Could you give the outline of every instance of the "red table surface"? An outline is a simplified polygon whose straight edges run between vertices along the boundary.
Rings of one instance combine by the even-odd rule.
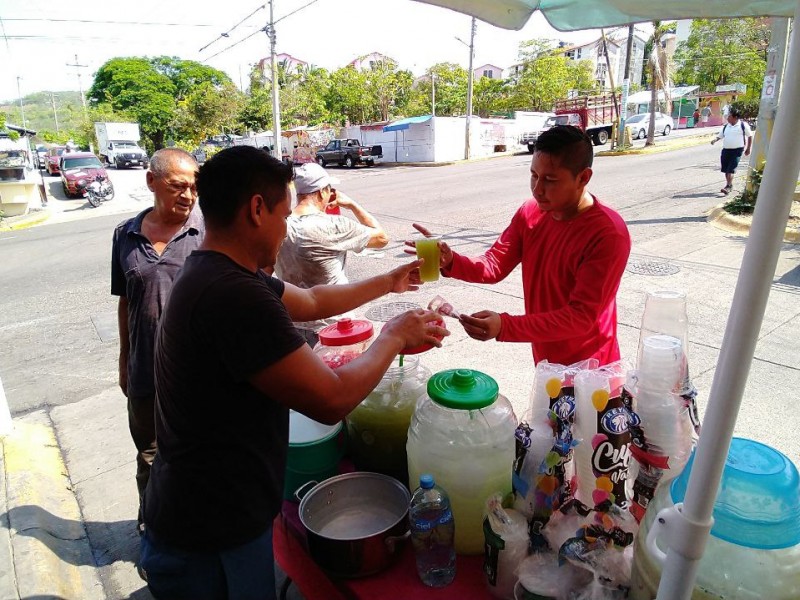
[[[373,576],[355,579],[332,579],[320,569],[309,555],[306,548],[304,530],[298,514],[298,505],[285,500],[281,514],[275,518],[273,533],[275,561],[291,579],[307,600],[353,600],[357,599],[372,600],[376,599],[389,600],[429,599],[434,600],[485,600],[490,598],[483,569],[483,556],[458,556],[456,562],[456,577],[451,584],[443,588],[430,588],[422,583],[417,574],[413,550],[410,542],[403,543],[394,563],[386,570]]]

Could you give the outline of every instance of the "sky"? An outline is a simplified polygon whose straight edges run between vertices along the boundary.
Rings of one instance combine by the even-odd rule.
[[[137,0],[127,3],[90,0],[0,0],[0,101],[18,100],[18,84],[22,96],[39,91],[79,90],[79,82],[86,92],[98,68],[111,58],[121,56],[176,56],[204,63],[226,72],[237,85],[246,84],[250,65],[270,55],[267,34],[257,31],[269,21],[269,6],[254,0],[209,1],[205,0]],[[455,38],[469,42],[470,16],[410,0],[275,0],[277,53],[287,53],[309,63],[332,70],[345,65],[358,56],[376,51],[395,59],[401,67],[419,75],[436,62],[452,62],[468,66],[469,47]],[[475,43],[474,67],[489,63],[506,69],[517,61],[519,42],[542,37],[573,43],[587,42],[599,37],[597,30],[561,34],[550,27],[538,12],[521,31],[509,31],[478,21]],[[246,40],[227,50],[225,49],[248,36]]]

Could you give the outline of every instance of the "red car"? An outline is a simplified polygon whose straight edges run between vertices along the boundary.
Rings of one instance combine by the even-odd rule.
[[[66,150],[64,146],[56,146],[49,149],[45,157],[44,167],[49,175],[59,175],[59,160]]]
[[[60,157],[60,171],[62,183],[65,194],[69,197],[82,194],[78,187],[83,188],[99,174],[107,178],[107,173],[98,157],[92,153],[86,152],[74,152],[65,154]]]

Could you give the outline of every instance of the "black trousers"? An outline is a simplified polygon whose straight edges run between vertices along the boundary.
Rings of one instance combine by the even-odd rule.
[[[155,394],[142,396],[128,396],[128,419],[131,436],[137,451],[136,458],[136,480],[139,497],[139,513],[138,522],[142,523],[141,506],[144,493],[149,479],[151,467],[156,454],[155,413]]]

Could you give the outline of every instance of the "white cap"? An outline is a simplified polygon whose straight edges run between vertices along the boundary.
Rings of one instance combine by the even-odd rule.
[[[298,195],[312,194],[330,185],[338,184],[340,181],[336,178],[329,175],[326,170],[316,163],[309,162],[301,165],[295,168],[295,174],[294,185]]]

